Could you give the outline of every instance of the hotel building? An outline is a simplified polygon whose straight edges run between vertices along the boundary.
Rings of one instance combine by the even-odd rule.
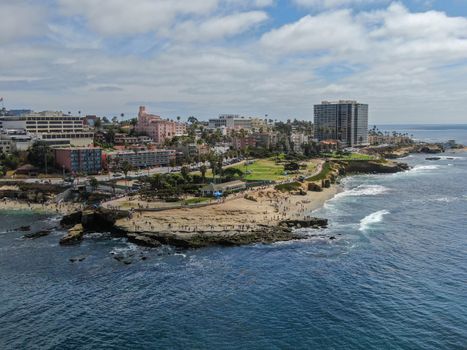
[[[327,140],[337,140],[341,142],[344,147],[350,147],[364,145],[368,145],[368,105],[359,103],[355,101],[340,100],[342,101],[332,102],[324,101],[319,105],[314,106],[315,137],[318,141]]]
[[[148,136],[157,144],[163,144],[165,140],[170,139],[176,136],[181,136],[186,135],[186,124],[169,120],[163,120],[160,116],[148,114],[145,107],[141,106],[139,109],[138,120],[135,130],[138,133],[143,134]]]
[[[93,143],[94,132],[84,128],[83,122],[83,118],[73,116],[65,115],[61,112],[56,112],[44,111],[46,112],[32,113],[16,116],[5,116],[2,125],[4,130],[23,130],[32,135],[35,139],[39,139],[47,143],[52,146],[62,146],[66,145],[77,146],[87,146]]]

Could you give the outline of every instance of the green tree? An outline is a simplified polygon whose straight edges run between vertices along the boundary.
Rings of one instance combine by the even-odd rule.
[[[123,171],[125,178],[125,179],[127,183],[127,178],[128,172],[132,170],[132,166],[129,162],[125,160],[121,165],[121,170]]]
[[[196,124],[198,123],[198,119],[196,117],[192,116],[191,116],[189,117],[188,118],[188,123],[192,124]]]
[[[44,142],[40,141],[34,143],[30,149],[27,158],[29,163],[47,171],[53,164],[54,158],[51,150],[48,144]]]
[[[200,166],[200,170],[203,183],[205,182],[206,178],[207,166],[203,164],[203,165]]]
[[[190,172],[190,171],[189,167],[185,166],[184,165],[181,169],[181,174],[183,178],[186,182],[189,182]]]
[[[89,183],[93,192],[95,192],[98,186],[98,181],[95,177],[91,177],[89,181]]]

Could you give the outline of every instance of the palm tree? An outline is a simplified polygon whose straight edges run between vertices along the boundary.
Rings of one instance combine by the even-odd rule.
[[[203,164],[203,165],[200,166],[200,170],[203,183],[204,183],[206,178],[207,166]]]
[[[121,168],[124,174],[125,178],[126,185],[127,183],[127,176],[129,171],[131,171],[132,167],[132,166],[128,161],[124,161],[121,165]]]

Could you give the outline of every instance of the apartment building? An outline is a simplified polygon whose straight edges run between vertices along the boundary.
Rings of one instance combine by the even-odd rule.
[[[174,150],[168,150],[160,149],[158,150],[148,150],[126,151],[122,151],[107,153],[104,157],[107,168],[112,169],[118,168],[124,162],[128,162],[133,168],[143,168],[161,166],[166,166],[170,165],[172,161],[175,161],[177,152]]]
[[[102,169],[102,149],[98,147],[91,147],[87,148],[54,148],[55,156],[55,161],[57,168],[62,169],[74,174],[80,173],[87,174],[98,174]]]
[[[368,105],[359,103],[356,101],[341,100],[336,102],[323,101],[320,105],[314,105],[314,112],[315,136],[319,141],[326,140],[337,140],[341,142],[344,147],[350,147],[368,144]]]

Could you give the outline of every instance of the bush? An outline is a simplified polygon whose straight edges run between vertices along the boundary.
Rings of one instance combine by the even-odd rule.
[[[275,189],[282,192],[290,192],[298,189],[301,188],[301,184],[298,182],[290,182],[292,183],[288,183],[277,185],[276,184]]]
[[[331,166],[329,162],[326,162],[323,166],[322,171],[318,174],[312,177],[305,179],[308,181],[317,181],[325,179],[331,170]]]

